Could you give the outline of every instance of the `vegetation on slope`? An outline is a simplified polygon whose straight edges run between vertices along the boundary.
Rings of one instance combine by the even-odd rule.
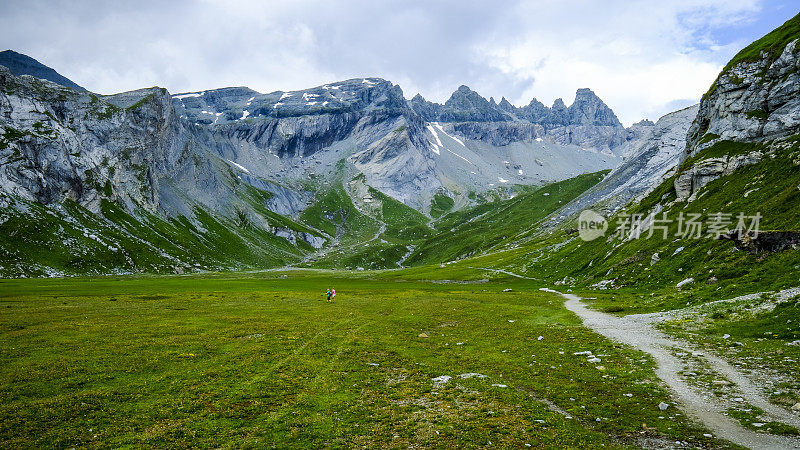
[[[703,187],[693,202],[677,202],[671,177],[645,198],[609,220],[609,228],[606,237],[587,242],[579,238],[576,224],[566,224],[552,234],[541,236],[518,249],[484,258],[482,262],[488,266],[510,269],[526,275],[583,288],[616,286],[615,294],[603,295],[597,300],[601,306],[648,311],[679,307],[752,292],[796,287],[800,270],[800,250],[791,248],[775,253],[752,253],[739,249],[731,240],[720,240],[708,235],[716,213],[728,214],[726,230],[735,228],[739,212],[747,215],[746,225],[752,225],[752,215],[761,214],[760,231],[800,230],[800,217],[795,213],[800,201],[800,143],[794,138],[770,147],[770,153],[759,163],[742,167],[733,174],[717,179]],[[664,230],[658,229],[651,235],[648,230],[638,239],[624,240],[609,238],[622,230],[625,220],[633,215],[647,216],[662,207],[656,218],[667,217],[667,239],[663,239]],[[694,162],[710,157],[746,153],[752,150],[765,151],[765,145],[722,142],[700,153]],[[687,220],[690,214],[699,214],[705,225],[700,239],[678,237],[679,218],[682,213]],[[679,289],[675,285],[689,278],[695,280]],[[614,303],[621,297],[627,298],[627,304]]]
[[[16,200],[13,207],[3,210],[0,228],[0,276],[41,276],[145,272],[156,273],[179,273],[196,270],[233,270],[254,267],[275,266],[299,260],[304,250],[309,251],[311,246],[296,246],[262,228],[215,217],[198,208],[192,218],[182,217],[167,220],[145,211],[139,211],[135,218],[114,202],[103,201],[100,215],[96,215],[73,202],[66,201],[60,210],[50,209],[37,203]]]
[[[749,45],[737,53],[726,65],[721,72],[720,75],[727,73],[734,67],[742,63],[747,63],[759,61],[766,56],[767,67],[780,57],[787,45],[794,40],[800,38],[800,14],[798,14],[784,23],[784,24]],[[703,98],[705,98],[713,92],[716,86],[719,76],[708,91],[704,94]],[[795,51],[800,51],[800,48],[796,48]]]
[[[419,245],[407,261],[408,265],[421,264],[434,264],[472,256],[517,240],[521,234],[528,231],[548,215],[565,205],[602,179],[608,170],[596,173],[586,174],[570,179],[548,185],[538,189],[523,193],[512,199],[484,204],[470,209],[454,212],[443,217],[435,224],[437,234]]]

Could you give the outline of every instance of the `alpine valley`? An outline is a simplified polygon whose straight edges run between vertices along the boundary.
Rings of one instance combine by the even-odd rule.
[[[523,107],[488,98],[462,85],[442,104],[407,94],[383,78],[355,78],[298,91],[260,93],[243,86],[171,94],[159,86],[111,95],[94,94],[33,59],[10,50],[0,53],[0,337],[0,447],[429,448],[800,448],[800,14],[738,52],[695,105],[626,127],[591,89],[579,89],[569,107],[561,98],[548,107],[535,99]]]
[[[617,167],[626,148],[644,140],[653,124],[644,122],[627,130],[592,90],[580,89],[569,109],[559,98],[550,109],[535,100],[519,109],[504,99],[498,104],[462,85],[443,106],[419,97],[406,101],[399,86],[378,78],[353,79],[299,91],[262,94],[241,86],[173,95],[158,87],[105,96],[90,93],[26,56],[6,50],[0,59],[2,148],[0,273],[9,276],[31,276],[262,268],[309,263],[323,267],[381,268],[402,266],[418,246],[436,234],[435,221],[448,213],[509,200],[545,185]]]

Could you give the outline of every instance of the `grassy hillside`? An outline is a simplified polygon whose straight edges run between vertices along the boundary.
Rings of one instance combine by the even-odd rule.
[[[743,167],[731,175],[716,179],[701,189],[693,202],[677,202],[671,177],[644,199],[609,220],[609,230],[604,238],[586,242],[579,238],[576,223],[566,223],[553,234],[539,237],[518,249],[484,258],[482,263],[511,270],[553,282],[560,281],[575,287],[590,288],[600,283],[618,287],[619,291],[643,294],[628,298],[630,304],[622,306],[639,310],[654,310],[681,306],[748,293],[797,286],[800,272],[800,250],[791,248],[778,252],[751,253],[737,248],[732,241],[717,239],[707,233],[716,213],[729,214],[727,228],[735,228],[739,212],[749,216],[760,214],[760,231],[800,230],[800,217],[796,214],[800,199],[800,142],[797,136],[778,144],[720,143],[703,151],[687,163],[682,170],[707,158],[746,153],[752,150],[769,151],[759,163]],[[658,210],[658,218],[668,217],[667,239],[663,239],[663,230],[659,229],[651,235],[648,230],[638,239],[624,240],[608,238],[620,231],[626,217],[637,214],[645,217]],[[678,219],[682,213],[687,218],[697,213],[705,224],[701,239],[678,236]],[[679,290],[675,285],[689,278],[695,280]]]
[[[136,217],[126,212],[115,203],[103,201],[101,214],[94,214],[73,202],[67,202],[59,209],[48,208],[36,203],[17,200],[12,206],[3,210],[0,226],[0,276],[36,276],[141,272],[164,273],[179,273],[196,270],[238,269],[281,265],[299,260],[304,253],[314,249],[304,242],[293,245],[286,240],[244,221],[236,222],[230,219],[214,217],[197,208],[193,218],[182,217],[168,220],[141,210]],[[285,225],[288,219],[283,218],[275,225]],[[293,224],[294,229],[308,229],[298,224]]]
[[[477,207],[448,214],[435,223],[437,234],[421,243],[407,261],[409,265],[422,264],[435,264],[479,254],[517,240],[520,235],[533,229],[539,221],[569,202],[601,180],[608,171],[586,174],[523,193],[512,199],[484,204]]]
[[[509,244],[534,228],[538,222],[601,180],[607,171],[587,174],[539,188],[520,189],[523,193],[512,199],[489,202],[440,216],[432,221],[417,211],[371,188],[368,191],[380,209],[369,213],[359,211],[343,188],[336,187],[322,197],[321,201],[314,205],[300,216],[304,222],[329,232],[338,232],[340,237],[333,245],[315,256],[309,266],[322,268],[381,269],[424,264],[436,264],[486,252],[499,246]],[[342,217],[337,226],[332,222]],[[439,199],[437,204],[446,202]]]

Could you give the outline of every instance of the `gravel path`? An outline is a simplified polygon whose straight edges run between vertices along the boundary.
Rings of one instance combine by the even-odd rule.
[[[726,403],[709,392],[700,391],[696,386],[692,386],[678,373],[687,370],[687,364],[674,354],[683,352],[703,359],[712,370],[736,385],[737,394],[749,403],[762,409],[774,420],[800,428],[800,417],[768,401],[760,390],[747,377],[721,358],[699,351],[683,341],[669,337],[655,328],[652,323],[661,320],[658,315],[634,315],[618,317],[590,309],[575,295],[562,293],[549,289],[541,290],[558,294],[565,298],[565,307],[578,315],[586,326],[610,339],[632,346],[651,355],[656,363],[656,374],[671,390],[677,403],[684,412],[720,437],[742,446],[757,449],[800,449],[800,439],[751,431],[724,413],[728,407]]]

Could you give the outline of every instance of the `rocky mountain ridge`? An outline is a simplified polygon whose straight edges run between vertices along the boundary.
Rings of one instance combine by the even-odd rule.
[[[477,135],[476,130],[484,129],[503,130],[512,135],[518,135],[520,128],[529,130],[526,135],[542,138],[548,137],[557,143],[564,145],[572,144],[587,148],[596,149],[610,153],[629,140],[628,131],[622,125],[611,109],[590,89],[584,88],[577,90],[575,100],[568,108],[561,98],[555,100],[553,106],[549,108],[534,98],[527,106],[515,107],[504,96],[498,105],[493,99],[487,100],[468,87],[461,85],[443,105],[428,101],[418,94],[410,100],[409,104],[414,111],[426,121],[458,124],[453,128],[470,130],[472,135]]]
[[[263,94],[241,87],[171,95],[163,88],[151,88],[105,96],[72,89],[28,75],[16,76],[0,65],[0,207],[5,212],[0,224],[9,227],[35,213],[42,220],[55,220],[59,231],[43,238],[61,250],[68,261],[77,250],[89,255],[102,237],[112,232],[116,237],[93,251],[113,252],[94,271],[126,266],[128,270],[192,270],[199,254],[217,255],[215,264],[237,264],[234,256],[220,251],[219,245],[247,248],[248,259],[270,254],[269,261],[294,261],[324,246],[355,245],[348,237],[358,227],[373,222],[377,233],[388,219],[398,226],[409,216],[419,228],[428,213],[445,211],[514,196],[519,186],[544,184],[616,166],[618,157],[592,148],[559,144],[539,125],[523,121],[439,123],[426,121],[412,110],[399,87],[377,78],[347,80],[300,91]],[[173,236],[178,246],[141,262],[128,253],[121,260],[119,253],[141,244],[145,223],[160,224],[162,236]],[[15,273],[25,273],[31,262],[13,238],[3,250]],[[367,204],[380,196],[395,217]],[[144,240],[151,250],[167,245],[154,236]],[[403,256],[409,249],[380,240]],[[61,270],[42,266],[37,273],[57,273]],[[424,225],[413,236],[428,234]],[[350,188],[357,178],[361,189]]]
[[[4,66],[10,70],[15,76],[30,75],[40,79],[44,79],[66,87],[81,91],[85,91],[85,89],[74,82],[63,76],[51,68],[28,56],[11,50],[0,51],[0,65]]]

